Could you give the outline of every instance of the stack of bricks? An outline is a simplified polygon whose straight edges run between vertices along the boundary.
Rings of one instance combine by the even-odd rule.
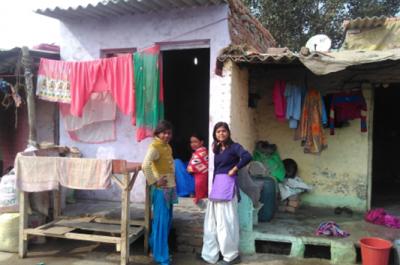
[[[283,201],[279,207],[279,211],[284,212],[296,213],[296,212],[300,206],[300,198],[298,195],[294,195]]]
[[[196,220],[174,220],[173,227],[174,225],[174,231],[176,247],[177,252],[186,253],[201,253],[202,246],[203,242],[203,231],[204,219],[200,218]]]

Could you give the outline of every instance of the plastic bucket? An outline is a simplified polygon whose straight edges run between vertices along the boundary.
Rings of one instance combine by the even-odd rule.
[[[390,251],[392,247],[392,242],[379,238],[373,237],[364,238],[360,239],[362,262],[363,265],[388,265]]]

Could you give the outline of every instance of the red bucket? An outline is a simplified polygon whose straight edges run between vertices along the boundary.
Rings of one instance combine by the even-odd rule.
[[[393,245],[392,242],[379,238],[373,237],[364,238],[360,239],[361,252],[362,258],[362,265],[388,265],[390,251]]]

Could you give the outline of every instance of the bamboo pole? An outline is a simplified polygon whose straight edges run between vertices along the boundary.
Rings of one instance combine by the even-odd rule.
[[[24,68],[25,85],[27,96],[28,121],[29,127],[29,132],[28,145],[37,146],[36,118],[36,110],[34,93],[33,80],[32,65],[32,61],[31,57],[29,53],[29,50],[25,45],[22,49],[22,58],[21,62]]]

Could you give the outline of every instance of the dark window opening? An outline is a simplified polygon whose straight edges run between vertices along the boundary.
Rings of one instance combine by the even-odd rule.
[[[189,49],[187,50],[175,50],[162,52],[163,60],[164,95],[165,119],[171,122],[174,126],[174,135],[171,143],[174,154],[174,158],[178,158],[184,161],[189,161],[191,154],[189,139],[191,134],[196,133],[204,137],[207,145],[208,141],[209,111],[209,90],[210,68],[210,49]]]
[[[122,55],[128,53],[133,53],[137,51],[137,49],[135,48],[118,48],[114,49],[112,48],[110,49],[101,49],[100,52],[100,58],[107,58],[116,57],[120,55]]]
[[[284,242],[278,242],[268,241],[256,240],[255,243],[256,253],[278,254],[283,255],[290,255],[290,254],[292,243]]]
[[[331,258],[330,246],[325,246],[311,245],[307,245],[306,243],[305,247],[304,258],[313,258],[326,259],[330,260]]]

